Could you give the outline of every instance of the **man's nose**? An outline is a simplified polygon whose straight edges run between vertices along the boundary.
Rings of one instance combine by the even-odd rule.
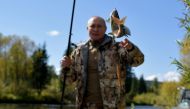
[[[95,28],[94,26],[94,31],[98,31],[99,29],[100,28],[96,26]]]

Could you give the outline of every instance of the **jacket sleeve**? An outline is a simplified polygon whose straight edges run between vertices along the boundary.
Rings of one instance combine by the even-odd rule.
[[[144,62],[144,55],[136,45],[130,42],[133,46],[131,50],[127,50],[126,48],[122,47],[119,48],[119,54],[121,59],[125,61],[125,64],[126,62],[129,66],[136,67],[140,65]]]

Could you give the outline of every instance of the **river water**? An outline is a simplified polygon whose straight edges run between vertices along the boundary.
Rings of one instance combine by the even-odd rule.
[[[0,109],[61,109],[59,105],[50,105],[42,104],[44,105],[38,104],[0,104]],[[152,106],[135,106],[135,109],[160,109]],[[74,106],[65,106],[63,107],[61,108],[63,109],[75,109]],[[128,109],[130,109],[130,107],[125,108]]]

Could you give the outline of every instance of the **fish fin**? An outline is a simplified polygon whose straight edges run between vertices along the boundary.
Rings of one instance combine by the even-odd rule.
[[[126,15],[125,17],[120,20],[122,25],[123,24],[124,24],[127,17]]]

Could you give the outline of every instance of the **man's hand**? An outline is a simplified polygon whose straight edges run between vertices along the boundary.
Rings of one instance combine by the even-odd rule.
[[[119,43],[119,46],[126,48],[128,49],[126,50],[132,50],[133,48],[133,44],[127,39],[125,39],[125,40]]]
[[[64,56],[61,61],[61,66],[64,68],[70,68],[71,63],[71,59],[69,57],[65,56]]]

